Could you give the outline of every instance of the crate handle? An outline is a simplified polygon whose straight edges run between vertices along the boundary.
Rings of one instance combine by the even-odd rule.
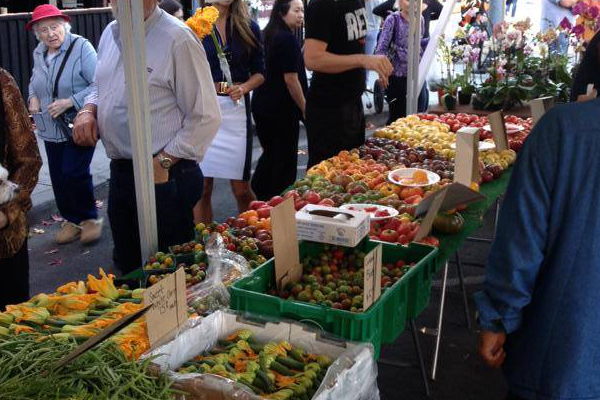
[[[305,323],[311,323],[315,325],[322,331],[324,331],[324,328],[317,322],[313,320],[307,319],[303,319],[298,321],[298,322]]]

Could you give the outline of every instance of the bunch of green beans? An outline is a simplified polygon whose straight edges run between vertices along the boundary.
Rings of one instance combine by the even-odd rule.
[[[55,340],[51,337],[43,341],[39,341],[39,335],[21,335],[17,337],[0,337],[0,398],[14,400],[125,400],[137,399],[156,400],[173,400],[178,392],[171,388],[172,382],[164,375],[155,376],[149,372],[150,359],[139,361],[128,360],[112,343],[105,343],[87,352],[62,368],[43,374],[48,369],[76,347],[77,341],[70,339]]]

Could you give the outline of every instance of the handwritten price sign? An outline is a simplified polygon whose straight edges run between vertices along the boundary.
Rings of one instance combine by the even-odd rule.
[[[185,273],[182,267],[174,273],[169,275],[157,283],[146,290],[144,294],[144,305],[153,305],[146,317],[149,339],[152,347],[162,342],[182,324],[186,321],[186,312],[187,308],[186,299]]]

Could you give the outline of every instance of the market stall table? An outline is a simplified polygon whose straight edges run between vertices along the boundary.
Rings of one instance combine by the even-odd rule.
[[[465,221],[462,231],[460,233],[452,235],[437,235],[440,242],[435,274],[443,269],[442,280],[442,290],[441,294],[437,328],[435,332],[436,342],[432,366],[432,379],[435,380],[439,350],[441,339],[441,333],[444,310],[445,297],[447,285],[447,277],[450,257],[454,254],[458,254],[459,249],[469,236],[482,226],[484,215],[506,190],[512,173],[512,168],[508,168],[499,179],[481,186],[480,192],[486,196],[485,200],[471,205],[462,213]],[[462,266],[459,259],[457,257],[457,267],[468,324],[469,320],[468,307],[463,277]]]

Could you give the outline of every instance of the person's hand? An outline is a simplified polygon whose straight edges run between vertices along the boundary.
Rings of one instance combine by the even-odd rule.
[[[560,0],[559,5],[565,8],[571,8],[579,2],[579,0]]]
[[[48,106],[48,111],[52,118],[56,118],[58,117],[67,110],[73,106],[71,99],[60,99],[56,100]]]
[[[227,92],[227,93],[231,99],[235,102],[239,101],[246,94],[245,90],[242,85],[235,85],[227,89],[229,90]]]
[[[506,354],[503,347],[506,339],[506,333],[499,333],[488,331],[482,331],[479,335],[479,341],[478,350],[485,363],[492,368],[500,368],[506,358]]]
[[[365,55],[364,57],[363,66],[365,69],[375,71],[379,76],[379,78],[384,88],[387,88],[389,81],[389,77],[393,71],[393,67],[391,63],[387,57],[382,55]]]
[[[92,147],[95,146],[98,140],[98,127],[97,122],[95,117],[93,113],[86,112],[78,115],[75,120],[73,125],[73,140],[77,145],[82,146],[88,146]]]
[[[0,229],[4,229],[7,225],[8,224],[8,220],[6,215],[4,212],[0,211]]]
[[[169,178],[169,170],[162,167],[157,157],[153,158],[154,181],[155,184],[162,184],[168,182]]]
[[[28,108],[29,112],[33,114],[34,113],[38,113],[41,111],[41,107],[40,102],[38,98],[34,96],[35,97],[33,97],[29,99]]]

